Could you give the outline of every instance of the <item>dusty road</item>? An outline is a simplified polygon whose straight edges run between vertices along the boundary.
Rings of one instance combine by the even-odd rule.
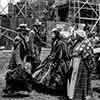
[[[61,96],[53,96],[55,95],[52,96],[48,94],[40,93],[36,92],[38,91],[33,90],[31,94],[30,92],[30,95],[25,95],[25,93],[21,93],[20,95],[12,96],[7,96],[3,94],[2,90],[5,86],[5,83],[4,74],[7,68],[7,65],[9,61],[10,56],[11,52],[10,54],[8,50],[8,52],[2,51],[4,52],[0,52],[0,100],[67,100]],[[42,60],[48,55],[50,50],[47,49],[43,49],[41,55],[41,60]],[[93,100],[100,100],[100,94],[96,92],[94,92],[94,95],[95,99]],[[100,81],[98,81],[94,83],[97,83],[93,85],[97,85],[100,86]]]

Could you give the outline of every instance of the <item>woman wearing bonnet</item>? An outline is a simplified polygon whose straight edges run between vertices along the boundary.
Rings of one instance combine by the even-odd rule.
[[[92,45],[88,38],[87,37],[85,31],[83,31],[84,25],[84,24],[82,25],[78,25],[77,29],[78,30],[74,31],[73,38],[74,42],[72,55],[70,65],[70,69],[72,69],[72,73],[69,78],[67,84],[67,95],[69,100],[85,100],[91,97],[92,93],[91,88],[91,84],[90,84],[92,79],[94,79],[96,70],[95,63],[95,61],[93,51]]]
[[[46,87],[48,91],[48,89],[50,90],[59,92],[58,91],[59,89],[60,93],[62,89],[63,90],[65,89],[64,85],[65,87],[65,79],[66,81],[65,77],[68,70],[68,67],[67,62],[68,56],[66,48],[67,48],[66,43],[64,42],[62,37],[59,31],[56,28],[51,31],[52,41],[52,48],[50,54],[40,65],[33,74],[34,83],[39,85],[42,87],[39,87],[43,89],[44,86],[46,90]]]

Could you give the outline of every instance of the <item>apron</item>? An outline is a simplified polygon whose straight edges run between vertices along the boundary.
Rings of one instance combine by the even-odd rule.
[[[77,78],[79,67],[81,59],[80,55],[79,57],[77,52],[77,56],[73,57],[71,62],[70,65],[73,69],[71,76],[71,79],[68,80],[67,85],[67,93],[69,94],[67,94],[70,99],[73,99],[74,95],[75,89]],[[74,47],[74,52],[76,52],[80,50],[81,51],[82,50],[81,46],[82,42],[78,44],[77,44],[75,48]],[[70,81],[69,82],[69,80],[70,80]]]
[[[71,79],[70,83],[68,79],[67,89],[68,97],[71,99],[73,99],[74,95],[75,89],[77,78],[79,66],[81,58],[79,57],[74,57],[72,63],[73,69],[71,77]],[[76,64],[76,62],[77,62],[77,63]]]

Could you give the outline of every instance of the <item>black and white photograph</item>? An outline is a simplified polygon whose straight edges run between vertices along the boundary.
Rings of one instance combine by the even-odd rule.
[[[100,0],[0,0],[0,100],[100,100],[100,41]]]

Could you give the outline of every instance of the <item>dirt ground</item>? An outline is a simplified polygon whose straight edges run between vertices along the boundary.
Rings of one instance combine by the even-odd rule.
[[[21,92],[20,94],[14,96],[10,96],[4,95],[4,92],[3,94],[2,90],[5,86],[5,83],[4,74],[6,71],[7,67],[10,57],[11,53],[8,51],[0,51],[0,100],[67,100],[62,96],[54,96],[53,94],[53,96],[49,94],[39,93],[37,91],[33,90],[32,93],[28,94],[30,95],[25,94],[25,92]],[[48,49],[43,49],[41,55],[41,60],[42,60],[48,55],[50,50]],[[94,92],[93,96],[94,94],[94,100],[100,100],[100,94],[96,92]],[[95,86],[100,87],[100,81],[96,81],[92,84]]]
[[[22,92],[19,94],[14,96],[10,96],[4,95],[4,92],[3,94],[2,90],[5,86],[5,81],[4,76],[5,78],[4,74],[5,76],[4,72],[5,74],[7,67],[10,57],[11,54],[10,51],[0,51],[0,100],[59,100],[63,98],[59,96],[52,96],[48,94],[39,93],[34,90],[32,91],[33,92],[28,95],[23,92]],[[42,60],[48,55],[50,50],[47,49],[43,49],[41,55],[41,60]]]

